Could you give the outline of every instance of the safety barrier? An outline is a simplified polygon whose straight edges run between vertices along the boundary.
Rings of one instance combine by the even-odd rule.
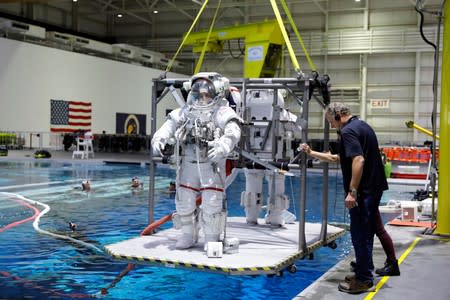
[[[431,158],[431,151],[429,148],[411,147],[385,147],[381,148],[381,152],[385,155],[388,161],[394,161],[414,163],[428,163]],[[439,148],[436,151],[436,160],[439,160]]]
[[[80,133],[66,133],[19,131],[0,131],[0,145],[4,146],[8,149],[38,149],[59,150],[72,151],[76,145],[76,138],[83,135]],[[93,142],[94,152],[110,152],[114,153],[123,152],[135,152],[148,151],[150,148],[150,136],[146,135],[116,134],[94,134]]]

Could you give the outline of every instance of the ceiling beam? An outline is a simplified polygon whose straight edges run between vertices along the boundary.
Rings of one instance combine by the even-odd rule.
[[[110,5],[111,5],[113,0],[109,0],[107,4],[104,4],[102,8],[101,9],[102,12],[105,12],[109,6]]]
[[[164,2],[173,7],[178,11],[182,13],[183,15],[187,16],[190,20],[194,20],[194,17],[189,14],[185,11],[179,8],[175,4],[168,0],[164,0]]]
[[[138,20],[139,20],[148,24],[152,24],[152,21],[146,18],[140,16],[124,8],[111,4],[111,1],[100,0],[96,0],[98,3],[106,5],[109,7],[119,11],[123,11],[124,13],[133,17]]]
[[[313,0],[313,2],[318,9],[325,15],[327,15],[328,12],[323,8],[317,0]]]
[[[151,10],[154,5],[158,2],[158,0],[154,1],[152,5],[150,6],[147,0],[146,3],[142,3],[142,1],[140,0],[136,0],[136,3],[141,7],[146,10],[149,17],[150,19],[152,16],[152,12]]]

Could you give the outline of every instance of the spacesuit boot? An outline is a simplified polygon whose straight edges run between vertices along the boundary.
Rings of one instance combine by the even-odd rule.
[[[182,234],[178,237],[175,247],[177,249],[186,249],[190,248],[194,246],[196,242],[196,238],[195,237],[196,233],[192,213],[191,215],[185,216],[180,216],[179,219],[181,227]]]
[[[267,209],[267,213],[265,217],[266,224],[269,224],[273,226],[282,226],[285,224],[285,220],[284,215],[289,207],[289,201],[286,195],[284,195],[285,188],[284,183],[285,176],[281,174],[274,174],[271,172],[267,174],[268,182],[268,188],[269,192]]]
[[[220,241],[220,235],[224,232],[226,219],[226,212],[222,212],[211,214],[209,214],[202,212],[201,215],[202,226],[204,234],[205,239],[204,244],[204,248],[206,252],[206,247],[209,242],[216,242]]]
[[[264,174],[264,170],[254,169],[245,169],[246,185],[246,190],[241,193],[241,206],[245,207],[245,212],[247,224],[257,225],[257,221],[262,205],[262,185]]]

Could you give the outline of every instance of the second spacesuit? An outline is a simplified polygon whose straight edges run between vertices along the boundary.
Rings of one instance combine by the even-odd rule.
[[[173,219],[175,227],[181,229],[182,233],[175,244],[177,249],[186,249],[194,246],[198,238],[199,222],[204,234],[205,245],[211,241],[219,241],[224,230],[226,221],[225,182],[225,165],[226,157],[231,153],[238,142],[241,134],[239,117],[224,98],[225,94],[229,87],[228,79],[217,73],[199,73],[192,77],[190,81],[185,83],[185,89],[190,90],[186,105],[171,112],[163,125],[155,133],[152,139],[153,154],[159,155],[166,144],[175,144],[175,155],[178,167],[176,185],[176,214]],[[200,208],[197,208],[196,199],[201,196],[202,202]]]
[[[281,160],[288,161],[293,158],[294,154],[292,147],[292,142],[301,137],[301,128],[296,122],[298,117],[285,109],[283,93],[279,90],[247,90],[245,109],[238,103],[238,112],[243,115],[242,108],[248,111],[249,124],[247,150],[263,161],[277,162]],[[247,223],[256,225],[258,217],[263,207],[263,181],[265,176],[268,183],[268,192],[265,222],[274,226],[282,226],[286,223],[295,222],[295,215],[289,212],[289,199],[285,193],[285,176],[282,170],[273,168],[269,169],[258,164],[250,163],[245,170],[246,189],[241,195],[241,204],[245,209]]]

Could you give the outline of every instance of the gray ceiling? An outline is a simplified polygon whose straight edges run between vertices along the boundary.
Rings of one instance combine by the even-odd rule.
[[[0,1],[0,17],[14,17],[20,20],[33,22],[37,25],[54,26],[52,30],[78,34],[112,43],[126,43],[171,55],[175,52],[181,41],[183,34],[187,32],[197,15],[205,0],[79,0],[75,2],[71,0],[56,0],[52,1],[34,0],[8,1]],[[396,0],[394,6],[383,8],[382,3],[391,3],[386,0],[362,0],[358,2],[354,0],[285,0],[296,23],[302,30],[311,31],[327,31],[327,18],[333,15],[372,10],[413,9],[416,2],[415,0]],[[218,11],[215,28],[262,21],[266,19],[274,19],[274,14],[270,0],[210,0],[207,7],[201,16],[195,30],[206,30],[210,25],[219,2],[221,3]],[[422,0],[421,3],[429,9],[437,8],[442,0]],[[281,0],[276,0],[281,11]],[[123,14],[122,18],[117,17],[119,13]]]

